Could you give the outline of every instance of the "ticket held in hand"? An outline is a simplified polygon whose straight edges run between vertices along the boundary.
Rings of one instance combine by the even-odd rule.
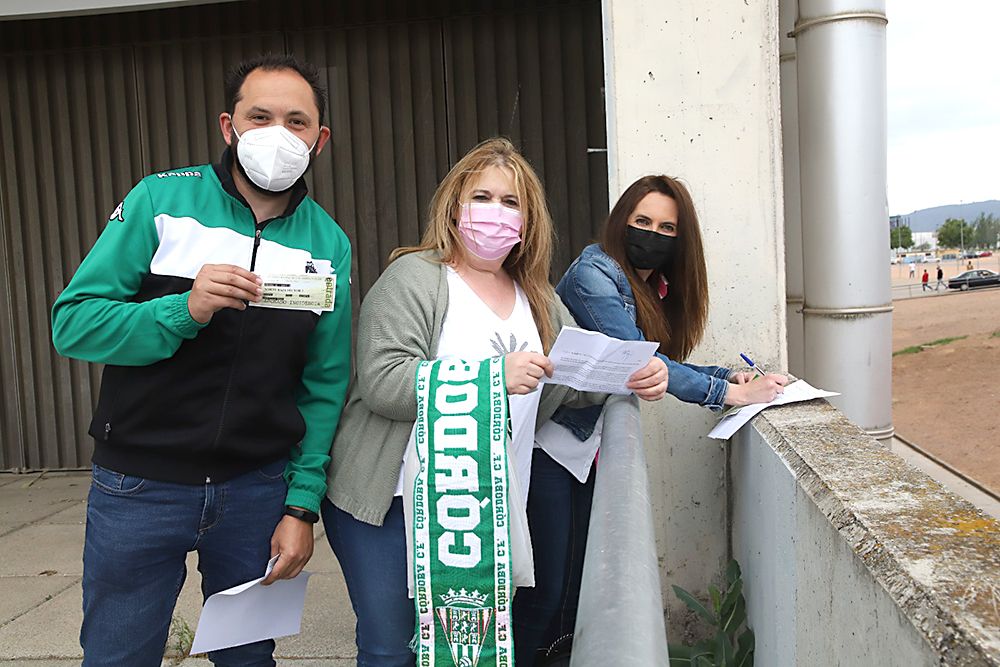
[[[260,301],[249,305],[258,307],[332,312],[334,308],[334,299],[337,275],[333,274],[326,275],[307,273],[305,274],[273,274],[260,276],[263,282],[262,287],[263,293]]]

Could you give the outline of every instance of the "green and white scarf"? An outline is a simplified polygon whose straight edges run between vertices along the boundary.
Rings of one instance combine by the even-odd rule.
[[[514,664],[511,616],[512,586],[508,506],[507,413],[508,409],[502,357],[472,363],[450,360],[423,362],[416,373],[417,414],[414,435],[420,469],[413,486],[413,531],[414,593],[417,621],[416,650],[418,667],[510,667]]]

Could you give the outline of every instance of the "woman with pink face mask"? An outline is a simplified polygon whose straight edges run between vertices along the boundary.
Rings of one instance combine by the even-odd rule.
[[[407,551],[410,545],[404,518],[404,497],[413,498],[412,485],[404,490],[402,465],[417,413],[416,372],[421,362],[438,359],[477,361],[502,356],[510,419],[507,443],[510,523],[523,519],[536,425],[546,422],[560,405],[587,405],[603,400],[603,396],[579,393],[565,386],[539,383],[554,368],[546,355],[562,326],[575,324],[548,281],[553,241],[552,224],[538,176],[507,139],[496,138],[476,146],[451,169],[431,199],[429,224],[419,246],[396,249],[386,270],[366,295],[358,318],[356,374],[335,440],[322,514],[327,537],[342,566],[357,620],[358,665],[414,666],[415,606],[408,593]],[[653,400],[663,397],[668,382],[664,364],[656,360],[633,376],[630,386],[642,399]],[[533,583],[529,542],[512,555],[513,582]],[[446,623],[447,611],[432,626],[452,639],[454,650],[470,650],[468,637]]]

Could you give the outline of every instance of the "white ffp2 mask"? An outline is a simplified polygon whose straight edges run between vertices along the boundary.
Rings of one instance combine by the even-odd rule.
[[[238,139],[237,156],[245,172],[252,182],[263,189],[274,192],[282,192],[291,187],[306,170],[309,164],[309,157],[312,147],[307,147],[305,143],[282,125],[275,125],[247,130],[241,137],[233,124],[233,131]]]

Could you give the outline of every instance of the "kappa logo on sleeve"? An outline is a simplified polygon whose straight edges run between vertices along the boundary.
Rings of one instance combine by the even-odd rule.
[[[121,201],[114,210],[108,218],[108,222],[117,220],[124,223],[124,201]]]
[[[312,260],[305,263],[305,273],[310,274],[317,274],[318,272]]]
[[[179,177],[194,177],[201,178],[202,176],[201,171],[169,171],[156,174],[157,178],[164,179],[162,178]]]

